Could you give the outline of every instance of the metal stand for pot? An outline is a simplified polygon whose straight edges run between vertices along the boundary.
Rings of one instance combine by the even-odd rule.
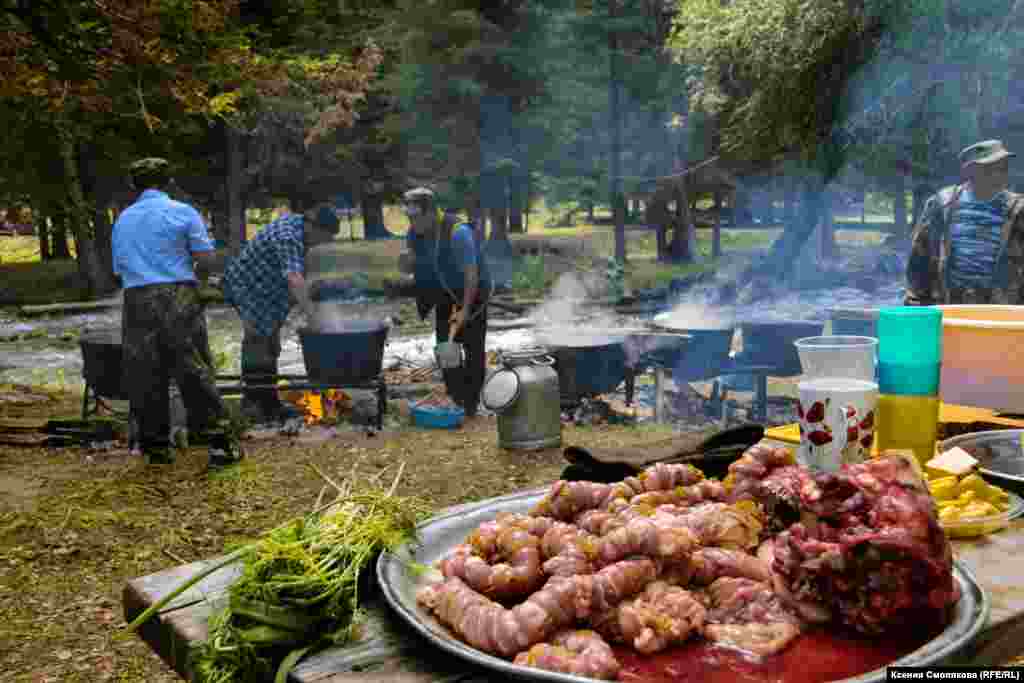
[[[320,393],[329,389],[358,389],[374,391],[377,397],[378,407],[376,421],[376,427],[378,431],[382,430],[387,404],[387,385],[382,375],[364,382],[324,383],[310,382],[308,377],[303,375],[275,375],[267,377],[265,382],[254,384],[241,383],[241,375],[217,375],[218,389],[221,395],[240,395],[246,389],[306,390]],[[101,405],[106,405],[103,399],[128,400],[121,396],[102,396],[90,382],[86,380],[83,396],[82,419],[86,419],[91,415],[95,415]],[[284,385],[277,384],[281,379],[289,383]],[[128,419],[133,418],[129,410]]]
[[[217,375],[216,380],[221,381],[233,382],[225,385],[218,384],[218,390],[223,395],[240,395],[247,389],[274,389],[280,391],[310,391],[319,393],[331,389],[351,389],[370,390],[375,392],[377,399],[378,407],[375,425],[378,431],[382,430],[384,417],[387,406],[387,385],[382,374],[363,382],[343,382],[339,383],[325,382],[311,382],[306,375],[281,375],[265,376],[265,382],[259,383],[242,383],[242,375]],[[283,379],[287,384],[279,384]]]

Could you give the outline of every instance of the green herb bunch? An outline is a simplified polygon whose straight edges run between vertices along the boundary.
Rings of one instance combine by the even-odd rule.
[[[227,605],[210,618],[208,640],[194,645],[190,663],[197,683],[229,683],[267,679],[276,671],[275,682],[284,683],[290,670],[307,654],[327,646],[344,643],[357,636],[361,592],[368,587],[369,574],[364,572],[381,552],[415,540],[416,525],[429,514],[429,507],[417,498],[394,496],[394,483],[389,491],[374,485],[354,485],[350,480],[339,486],[320,473],[339,494],[334,502],[316,508],[312,514],[284,524],[193,578],[167,597],[171,598],[215,570],[241,560],[241,574],[229,588]],[[128,627],[134,629],[160,607],[158,603]]]

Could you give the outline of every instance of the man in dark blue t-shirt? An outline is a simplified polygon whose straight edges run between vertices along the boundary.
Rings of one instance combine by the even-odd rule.
[[[436,310],[435,331],[438,342],[448,341],[450,336],[465,347],[465,361],[459,369],[443,371],[449,397],[464,409],[468,419],[476,416],[486,368],[487,303],[491,288],[489,273],[470,223],[456,223],[453,216],[440,217],[433,192],[425,187],[406,192],[403,198],[410,225],[407,241],[412,260],[405,268],[415,276],[416,296],[421,316],[425,318],[432,307]]]

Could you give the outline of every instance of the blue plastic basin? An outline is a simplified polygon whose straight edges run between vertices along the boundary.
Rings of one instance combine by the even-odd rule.
[[[453,429],[463,424],[465,417],[465,411],[461,408],[442,408],[434,406],[418,406],[410,401],[411,412],[415,426],[433,429]]]

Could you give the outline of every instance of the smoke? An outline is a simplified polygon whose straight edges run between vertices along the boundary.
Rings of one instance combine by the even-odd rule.
[[[567,327],[587,317],[589,326],[598,327],[602,316],[587,304],[607,292],[607,284],[600,275],[590,273],[584,274],[569,272],[560,276],[544,301],[530,312],[527,317],[538,327]],[[603,321],[609,328],[615,324],[613,316],[603,314],[608,319]]]
[[[392,323],[390,316],[384,317],[365,310],[360,312],[353,304],[333,301],[319,301],[313,303],[311,314],[307,321],[308,327],[313,333],[328,334],[335,334],[366,331],[377,324],[382,323],[390,327]]]

